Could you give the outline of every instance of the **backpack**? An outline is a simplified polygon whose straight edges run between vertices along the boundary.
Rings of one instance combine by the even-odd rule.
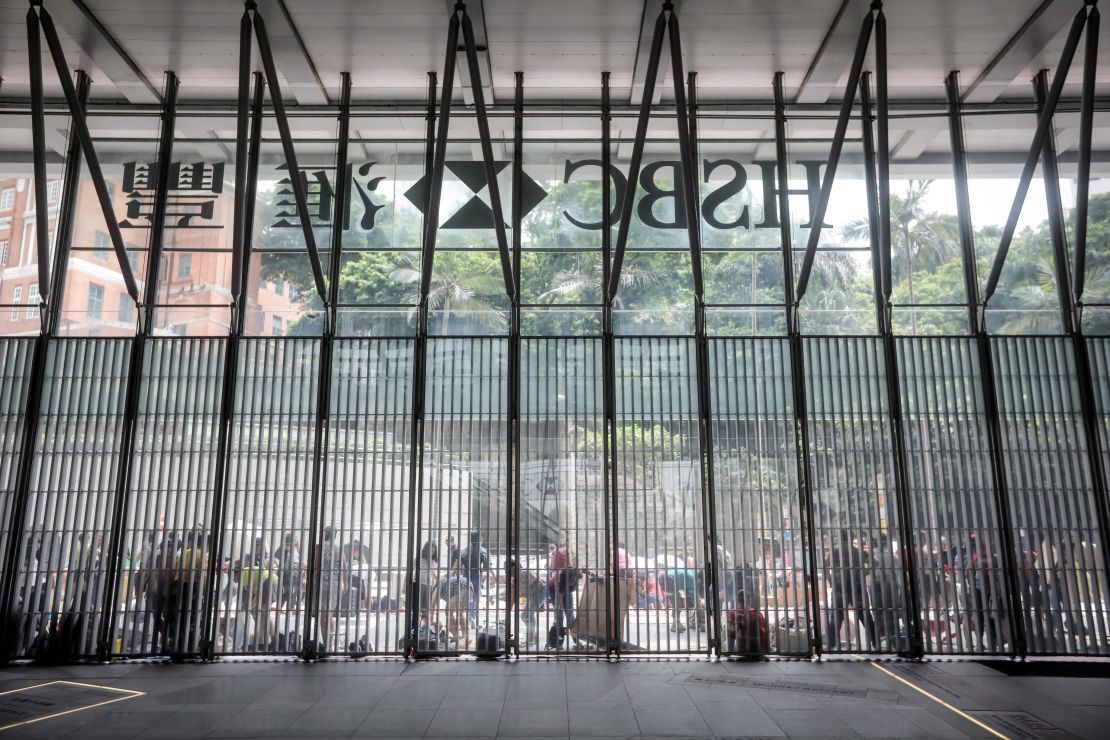
[[[478,629],[475,646],[476,652],[479,657],[495,657],[504,652],[505,646],[504,631],[499,627],[493,627],[485,626]]]
[[[761,611],[753,608],[737,608],[729,611],[727,617],[727,628],[728,646],[731,652],[743,654],[766,654],[770,649],[767,620]]]

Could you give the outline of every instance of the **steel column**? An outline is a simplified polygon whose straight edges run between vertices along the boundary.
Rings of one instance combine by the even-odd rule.
[[[520,313],[522,246],[522,204],[524,143],[523,136],[524,72],[516,71],[515,76],[513,169],[511,202],[512,220],[512,257],[511,274],[514,280],[511,296],[509,345],[508,350],[508,400],[507,453],[509,490],[507,512],[507,553],[516,565],[507,576],[509,587],[506,603],[506,653],[510,650],[519,653],[516,637],[519,630],[518,594],[520,569],[517,548],[519,541],[519,518],[521,426],[520,418],[521,392],[521,336]],[[512,619],[513,614],[517,614],[517,620]]]
[[[1060,191],[1059,172],[1055,133],[1052,129],[1053,111],[1047,108],[1047,70],[1039,70],[1034,79],[1034,91],[1039,113],[1042,117],[1047,113],[1049,125],[1044,137],[1041,152],[1041,160],[1050,235],[1053,249],[1053,266],[1058,295],[1061,324],[1064,333],[1069,335],[1075,332],[1067,240],[1067,229]]]
[[[873,13],[869,11],[862,24],[839,113],[824,177],[817,206],[811,220],[812,226],[800,271],[795,296],[795,306],[799,303],[805,294],[820,238],[821,226],[824,221],[850,118],[860,80],[874,21]]]
[[[275,120],[277,125],[296,206],[317,292],[322,301],[327,302],[327,292],[320,258],[307,204],[306,184],[302,180],[274,61],[264,20],[255,7],[253,0],[246,0],[247,13],[254,10],[253,19],[254,31],[268,86]]]
[[[38,6],[38,21],[50,52],[71,116],[72,124],[80,143],[105,222],[106,228],[118,261],[121,275],[130,296],[138,304],[140,300],[139,291],[126,253],[120,228],[115,218],[114,209],[87,123],[81,101],[69,76],[68,65],[50,14],[39,2]]]
[[[789,346],[789,364],[791,375],[792,404],[794,408],[793,430],[795,445],[795,466],[801,507],[805,560],[803,568],[809,591],[807,614],[810,627],[810,652],[820,658],[822,651],[822,642],[817,577],[816,538],[812,488],[809,467],[810,453],[804,360],[797,315],[797,305],[794,299],[793,268],[793,232],[789,200],[789,165],[787,147],[786,106],[782,72],[776,72],[773,79],[775,110],[775,135],[778,187],[777,192],[784,279],[784,304]]]
[[[1088,348],[1079,313],[1075,310],[1069,277],[1066,221],[1060,194],[1059,169],[1053,128],[1053,109],[1049,107],[1051,91],[1046,95],[1047,73],[1041,69],[1034,80],[1035,91],[1043,122],[1047,120],[1047,130],[1043,142],[1042,157],[1050,230],[1053,246],[1055,272],[1064,330],[1070,340],[1075,363],[1087,463],[1090,471],[1098,521],[1103,543],[1110,534],[1110,499],[1106,474],[1102,461],[1103,441],[1097,407],[1097,395]],[[1110,548],[1102,547],[1104,573],[1110,574]],[[1093,108],[1093,101],[1085,100],[1083,108]],[[1084,60],[1089,66],[1097,63],[1097,58]],[[1065,69],[1057,71],[1057,78],[1067,75]],[[1087,174],[1089,178],[1090,153],[1088,149]]]
[[[1085,281],[1089,196],[1096,73],[1099,37],[1100,14],[1096,6],[1092,5],[1087,19],[1085,55],[1082,88],[1075,224],[1075,255],[1073,300],[1077,308],[1081,310]],[[1075,323],[1081,330],[1082,314],[1075,316]]]
[[[35,215],[38,278],[40,307],[47,305],[50,294],[49,250],[49,223],[46,162],[45,115],[38,16],[34,7],[29,7],[26,16],[32,116],[32,126]],[[45,312],[40,311],[41,322],[46,320]]]
[[[431,261],[429,236],[438,226],[438,212],[439,194],[432,184],[437,160],[441,179],[444,160],[438,156],[438,138],[436,128],[436,76],[434,72],[428,72],[424,177],[429,183],[425,196],[421,269],[422,273],[420,302],[418,307],[416,336],[414,343],[413,377],[410,437],[407,577],[406,617],[408,626],[405,653],[407,657],[415,657],[419,631],[420,607],[418,603],[420,588],[419,529],[418,518],[421,510],[423,453],[428,313],[427,285],[430,285]],[[444,85],[444,115],[450,116],[450,98],[454,73],[454,48],[457,44],[457,16],[453,15],[444,70],[450,74]]]
[[[319,597],[319,565],[315,556],[320,526],[320,515],[326,499],[327,469],[324,460],[328,453],[334,349],[338,317],[337,308],[345,214],[343,209],[349,198],[350,180],[347,176],[350,115],[351,80],[349,72],[342,72],[341,76],[336,159],[334,211],[332,222],[324,328],[321,346],[317,393],[316,419],[313,452],[308,552],[306,604],[306,638],[302,654],[306,660],[318,659]]]
[[[982,316],[979,311],[979,289],[975,251],[973,222],[968,187],[967,153],[965,149],[958,72],[953,71],[945,78],[948,101],[948,117],[956,196],[957,213],[969,313],[969,326],[974,335],[979,367],[993,483],[994,503],[1002,544],[1002,558],[1006,588],[1007,610],[1011,639],[1011,655],[1024,658],[1026,652],[1025,621],[1020,617],[1022,609],[1017,572],[1014,537],[1015,526],[1010,507],[1003,448],[1003,438],[993,360],[993,352]]]
[[[1039,105],[1040,111],[1034,137],[1028,153],[1014,198],[982,297],[984,306],[991,298],[997,288],[1000,277],[1035,170],[1051,130],[1052,119],[1087,19],[1087,6],[1075,15],[1050,87],[1045,94],[1044,101]]]
[[[702,511],[706,575],[707,617],[710,629],[708,650],[719,657],[722,651],[718,593],[719,575],[717,568],[718,542],[716,531],[716,509],[713,460],[712,405],[709,387],[710,381],[709,358],[701,259],[701,246],[697,144],[697,103],[696,72],[690,72],[688,78],[687,110],[678,107],[677,117],[680,132],[680,149],[685,150],[682,161],[686,185],[683,189],[692,269],[695,286],[695,343],[699,422],[699,457],[703,502]],[[681,104],[682,64],[677,17],[672,13],[669,23],[669,35],[671,43],[672,75],[676,92],[676,106]],[[681,145],[685,138],[686,146]]]
[[[107,586],[104,595],[101,630],[96,653],[100,660],[108,660],[111,656],[119,597],[118,593],[123,561],[124,532],[134,465],[133,453],[138,432],[137,420],[142,387],[142,379],[146,347],[152,331],[163,243],[173,150],[179,80],[172,71],[166,74],[159,146],[157,180],[142,301],[139,307],[139,327],[131,345],[122,422],[117,481],[109,541]]]
[[[616,467],[612,459],[617,447],[617,435],[615,401],[615,340],[613,328],[613,299],[608,290],[612,272],[611,137],[610,72],[602,72],[601,86],[602,104],[601,126],[602,162],[601,194],[602,199],[602,400],[604,425],[603,442],[603,459],[604,489],[609,515],[606,519],[605,536],[610,546],[607,552],[607,576],[609,580],[607,612],[609,623],[608,636],[616,634],[621,638],[607,646],[607,654],[620,658],[624,634],[624,621],[621,617],[619,580],[623,577],[617,568],[619,563],[618,485]]]
[[[260,156],[264,90],[264,79],[261,73],[255,73],[253,77],[254,91],[250,111],[250,134],[243,190],[235,191],[236,207],[242,201],[242,231],[234,242],[233,263],[239,262],[239,282],[232,286],[233,304],[224,362],[216,456],[214,490],[207,580],[205,636],[202,648],[204,658],[211,661],[215,656],[216,622],[218,618],[217,589],[222,558],[223,525],[226,515],[230,470],[231,429],[234,418],[239,353],[247,312],[246,283],[249,278],[249,271],[257,178]],[[239,161],[239,150],[235,154]]]

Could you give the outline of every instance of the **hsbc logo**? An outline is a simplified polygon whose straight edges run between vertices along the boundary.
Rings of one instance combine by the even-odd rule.
[[[760,220],[754,224],[750,206],[746,205],[727,219],[719,211],[727,201],[743,192],[749,185],[748,167],[736,160],[724,158],[702,161],[700,180],[708,184],[715,173],[726,173],[726,180],[701,198],[701,216],[710,227],[717,229],[778,229],[780,225],[778,206],[777,162],[773,160],[756,160],[749,164],[759,169],[758,187],[762,194],[762,212]],[[643,192],[636,205],[635,215],[649,229],[686,229],[685,211],[680,205],[684,193],[680,161],[661,160],[649,163],[641,169],[638,185]],[[493,229],[495,224],[492,209],[481,197],[488,185],[483,163],[474,161],[447,161],[444,166],[472,191],[472,197],[439,225],[439,229]],[[790,194],[807,195],[810,217],[801,227],[810,229],[812,215],[819,197],[821,172],[826,163],[822,160],[799,160],[794,163],[804,169],[806,180],[805,188],[790,190]],[[525,172],[523,179],[521,211],[526,216],[547,197],[547,192]],[[564,164],[562,183],[569,183],[583,171],[595,170],[594,179],[600,178],[601,159],[567,160]],[[626,176],[616,167],[610,166],[610,175],[616,204],[609,216],[611,225],[619,222],[621,205],[628,185]],[[422,214],[427,193],[427,178],[421,178],[403,194]],[[582,215],[563,210],[562,215],[571,224],[585,230],[599,230],[604,227],[602,221],[587,221]],[[674,215],[668,222],[656,216],[656,205],[668,203],[674,207],[662,209]],[[496,161],[494,170],[499,174],[510,165],[511,161]]]

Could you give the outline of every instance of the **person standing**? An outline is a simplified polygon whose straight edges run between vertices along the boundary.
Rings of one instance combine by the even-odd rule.
[[[478,609],[481,597],[483,579],[489,568],[489,558],[488,553],[482,545],[480,536],[477,531],[471,531],[469,537],[468,547],[459,555],[459,571],[464,575],[470,586],[469,617],[470,621],[477,625],[478,615]]]

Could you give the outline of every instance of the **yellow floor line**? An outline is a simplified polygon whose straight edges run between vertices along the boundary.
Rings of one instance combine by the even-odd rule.
[[[872,662],[871,665],[884,673],[937,703],[959,716],[981,728],[994,736],[1003,740],[1010,740],[1010,738],[977,719],[941,699],[935,695],[921,688],[877,663]]]
[[[125,693],[126,695],[89,705],[54,713],[40,717],[0,726],[0,732],[18,727],[91,709],[145,695],[145,692],[117,688],[64,680],[56,680],[4,692],[0,692],[3,695],[25,691],[46,686],[61,684],[67,684],[90,688],[101,689]]]

